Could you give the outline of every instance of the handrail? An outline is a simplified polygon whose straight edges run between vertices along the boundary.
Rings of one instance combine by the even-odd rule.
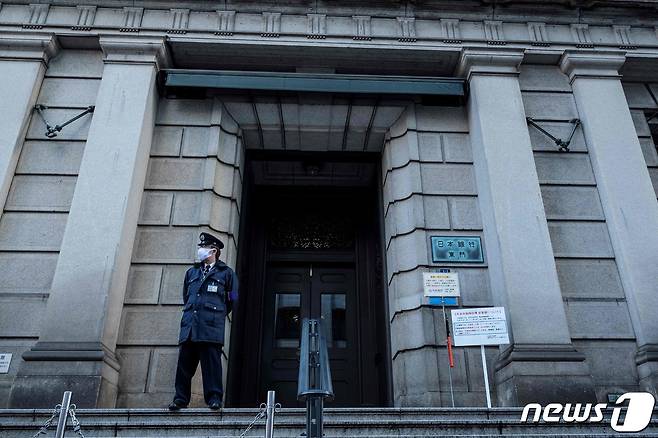
[[[334,396],[326,340],[322,333],[320,320],[303,318],[300,345],[300,361],[298,379],[298,400],[306,400],[306,438],[323,438],[323,401],[326,397],[331,400]]]

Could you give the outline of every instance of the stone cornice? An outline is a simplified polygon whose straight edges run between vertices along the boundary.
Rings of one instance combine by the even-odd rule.
[[[562,56],[559,65],[561,69],[569,78],[571,82],[580,77],[611,78],[620,78],[619,70],[623,65],[626,59],[626,53],[622,51],[566,50]]]
[[[112,63],[117,64],[151,64],[155,65],[157,69],[165,68],[171,64],[170,58],[165,39],[161,37],[125,36],[104,35],[99,38],[99,43],[104,55],[104,62],[108,64]]]
[[[0,34],[0,60],[23,60],[40,61],[47,64],[51,58],[57,55],[60,48],[56,37],[52,35],[37,34],[19,33],[12,33],[8,34]]]
[[[519,67],[523,60],[524,56],[524,49],[479,48],[472,49],[468,48],[462,51],[456,73],[459,76],[464,77],[469,81],[473,75],[518,75],[519,71]]]

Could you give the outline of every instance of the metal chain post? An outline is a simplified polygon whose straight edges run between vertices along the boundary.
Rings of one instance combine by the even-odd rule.
[[[55,417],[57,416],[62,405],[58,404],[54,409],[52,414],[50,418],[42,425],[38,432],[34,434],[32,438],[36,438],[41,434],[47,434],[47,430],[50,426]]]
[[[260,407],[260,411],[257,413],[255,417],[245,430],[240,434],[240,437],[244,437],[247,432],[252,428],[256,421],[257,421],[265,416],[266,416],[266,405],[265,403],[261,403]]]
[[[65,391],[63,397],[62,403],[57,405],[56,406],[51,416],[41,427],[38,432],[34,434],[32,438],[36,438],[42,434],[47,434],[47,430],[52,424],[55,417],[59,415],[57,427],[55,434],[55,438],[63,438],[65,433],[66,426],[68,415],[70,415],[73,427],[73,431],[77,433],[81,438],[85,438],[82,432],[80,421],[78,419],[75,414],[76,405],[70,403],[72,392],[70,391]]]
[[[73,404],[70,407],[69,412],[71,416],[71,419],[73,427],[73,431],[77,433],[81,438],[85,438],[83,432],[82,434],[81,425],[75,414],[75,410],[76,406],[77,405]]]

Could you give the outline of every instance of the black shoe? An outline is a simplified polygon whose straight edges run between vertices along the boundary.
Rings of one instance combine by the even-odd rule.
[[[178,410],[180,410],[181,408],[185,408],[188,406],[186,405],[180,404],[176,401],[172,401],[168,406],[168,409],[173,411]]]
[[[221,408],[222,407],[222,403],[219,401],[213,401],[208,404],[209,408],[213,410],[217,410]]]

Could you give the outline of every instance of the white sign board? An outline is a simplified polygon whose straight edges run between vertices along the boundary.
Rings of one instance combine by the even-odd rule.
[[[486,308],[478,308],[456,309],[451,310],[454,345],[459,346],[488,345],[510,344],[507,329],[505,312],[504,307],[488,307]]]
[[[11,360],[12,356],[12,353],[0,353],[0,373],[4,373],[2,374],[8,373]]]
[[[429,297],[451,297],[460,296],[460,289],[458,273],[454,272],[446,273],[423,272],[424,296]]]

